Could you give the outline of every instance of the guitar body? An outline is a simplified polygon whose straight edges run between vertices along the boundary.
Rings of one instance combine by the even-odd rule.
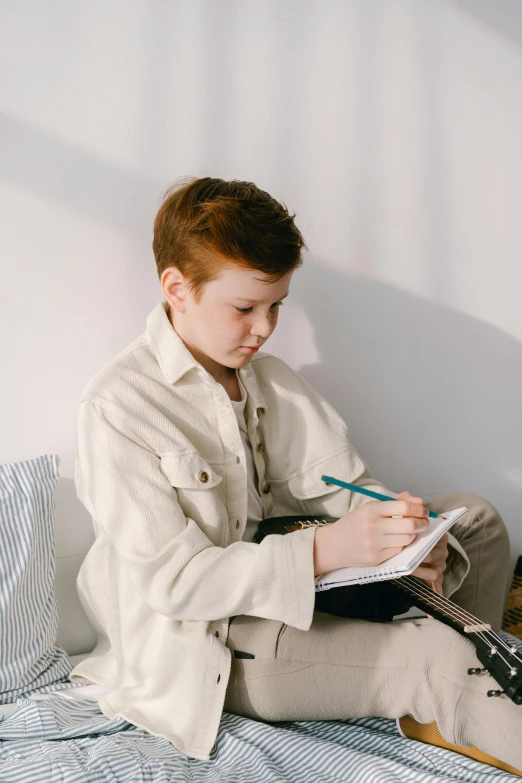
[[[478,675],[487,670],[504,690],[491,689],[486,695],[493,697],[508,696],[516,705],[522,705],[522,659],[515,645],[506,644],[491,627],[436,592],[420,579],[410,576],[404,576],[386,581],[338,587],[315,593],[315,609],[343,617],[380,622],[389,622],[397,615],[403,614],[413,605],[440,621],[447,624],[474,644],[477,656],[484,669],[476,667],[468,669],[468,675]],[[336,518],[328,516],[295,515],[263,519],[259,524],[254,541],[259,544],[266,535],[283,535],[303,528],[336,522]]]
[[[353,619],[363,619],[376,622],[389,622],[396,616],[407,612],[413,603],[407,595],[393,585],[392,580],[384,582],[375,582],[362,585],[356,585],[344,586],[325,591],[317,592],[315,596],[315,610]],[[314,523],[330,523],[337,520],[329,516],[294,515],[268,518],[261,521],[258,526],[255,542],[260,543],[266,535],[275,534],[282,535],[309,526]]]

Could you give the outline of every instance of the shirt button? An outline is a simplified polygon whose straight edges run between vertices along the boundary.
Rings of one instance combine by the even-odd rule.
[[[239,464],[240,462],[240,457],[238,456],[236,456],[236,463]]]
[[[264,445],[263,443],[259,443],[257,447],[258,454],[259,453],[263,453],[264,451]]]
[[[219,631],[216,631],[215,634],[216,638],[219,638]]]
[[[209,479],[208,473],[207,473],[204,471],[202,471],[199,475],[199,481],[202,483],[207,483]]]
[[[267,494],[270,490],[270,486],[268,483],[264,485],[262,490],[264,494]]]
[[[240,520],[237,520],[236,523],[236,529],[238,529],[240,525]]]
[[[220,674],[218,674],[217,683],[221,682],[220,681]]]

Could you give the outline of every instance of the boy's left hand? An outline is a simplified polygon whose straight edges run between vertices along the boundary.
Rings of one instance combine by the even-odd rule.
[[[437,592],[442,595],[442,582],[448,555],[448,533],[444,533],[437,543],[425,558],[419,567],[412,572],[412,576],[416,576],[421,579],[428,582],[433,588]]]
[[[443,576],[446,566],[448,554],[448,542],[449,538],[446,532],[428,554],[423,562],[412,572],[412,576],[416,576],[425,581],[438,593],[442,596],[442,586]],[[409,492],[403,492],[396,497],[399,499],[424,504],[424,501],[420,498],[412,496]]]

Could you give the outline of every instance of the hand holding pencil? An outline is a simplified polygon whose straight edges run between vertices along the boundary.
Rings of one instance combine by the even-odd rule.
[[[435,512],[429,512],[422,499],[405,492],[393,498],[323,475],[322,480],[368,496],[378,498],[380,502],[368,502],[348,513],[335,522],[316,530],[314,552],[314,575],[340,568],[354,566],[378,565],[398,553],[415,539],[417,534],[428,527],[428,516],[439,517]],[[447,555],[447,536],[446,534],[427,556],[425,560],[413,573],[433,586],[436,591],[440,592]]]

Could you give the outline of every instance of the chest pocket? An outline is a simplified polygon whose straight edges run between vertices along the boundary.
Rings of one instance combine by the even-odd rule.
[[[215,471],[210,466],[197,452],[192,452],[183,454],[167,454],[160,457],[161,465],[161,469],[174,487],[185,489],[210,489],[222,482],[222,477]]]
[[[339,517],[347,513],[349,504],[349,491],[334,485],[329,485],[322,480],[322,475],[328,475],[351,483],[364,472],[365,467],[363,462],[354,450],[349,449],[341,453],[327,458],[281,481],[271,481],[271,485],[276,502],[278,515],[295,514],[302,512],[308,514],[322,514]]]
[[[225,546],[228,539],[228,516],[225,503],[225,489],[226,483],[216,469],[211,466],[196,452],[176,454],[167,454],[160,457],[160,465],[162,471],[176,492],[178,502],[183,512],[187,518],[193,519],[212,542],[215,546]]]

